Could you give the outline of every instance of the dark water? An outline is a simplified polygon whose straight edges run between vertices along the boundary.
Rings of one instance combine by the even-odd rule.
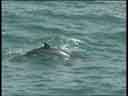
[[[126,87],[125,84],[125,76],[126,72],[125,65],[125,56],[126,48],[125,44],[126,40],[125,35],[125,21],[126,17],[125,10],[125,1],[118,1],[99,2],[93,1],[89,2],[79,1],[18,1],[2,1],[2,92],[3,96],[124,96]],[[41,55],[37,54],[35,55],[23,56],[23,54],[26,54],[29,50],[41,47],[42,43],[46,41],[54,48],[60,48],[69,52],[68,56],[63,54],[58,55],[54,54],[41,53]]]

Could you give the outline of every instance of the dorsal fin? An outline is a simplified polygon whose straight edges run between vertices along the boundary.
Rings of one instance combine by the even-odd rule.
[[[44,43],[44,47],[42,47],[46,49],[50,48],[50,45],[45,42]]]

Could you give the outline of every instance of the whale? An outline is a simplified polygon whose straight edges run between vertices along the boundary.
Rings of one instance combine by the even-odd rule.
[[[49,48],[39,47],[41,48],[36,48],[29,51],[24,54],[24,56],[29,56],[36,55],[34,56],[38,55],[42,55],[46,54],[51,55],[56,55],[61,56],[70,57],[70,53],[67,51],[63,49],[59,48]]]
[[[23,62],[31,60],[29,61],[38,61],[47,59],[52,60],[58,60],[56,59],[67,60],[65,61],[70,60],[75,60],[81,58],[83,58],[81,54],[80,55],[81,51],[80,53],[79,49],[73,48],[72,49],[68,48],[61,48],[49,47],[51,46],[46,43],[44,43],[44,46],[39,47],[31,49],[27,51],[27,50],[24,52],[20,54],[18,54],[16,55],[11,58],[10,57],[10,61],[15,62],[23,61]]]

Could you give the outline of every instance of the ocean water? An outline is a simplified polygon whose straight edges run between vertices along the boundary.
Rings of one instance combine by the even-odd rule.
[[[24,1],[18,1],[6,0],[2,2],[2,95],[5,96],[125,96],[126,84],[126,66],[126,54],[126,29],[125,25],[126,17],[126,1],[73,1],[38,1],[34,0]],[[50,53],[51,51],[42,52],[28,55],[24,56],[27,52],[37,48],[41,47],[43,42],[49,43],[52,48],[62,49],[68,52],[68,54],[62,51],[57,51],[56,54]]]

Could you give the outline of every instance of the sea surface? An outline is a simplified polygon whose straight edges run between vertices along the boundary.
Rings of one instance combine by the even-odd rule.
[[[37,1],[31,0],[27,1],[9,0],[3,0],[2,3],[2,96],[125,96],[126,84],[126,18],[126,2],[124,1],[86,1],[66,1],[57,1],[59,0],[51,1]],[[51,47],[51,48],[62,49],[68,52],[59,51],[54,54],[49,50],[45,52],[35,53],[25,56],[28,52],[39,47],[43,46],[43,42],[47,42]]]

